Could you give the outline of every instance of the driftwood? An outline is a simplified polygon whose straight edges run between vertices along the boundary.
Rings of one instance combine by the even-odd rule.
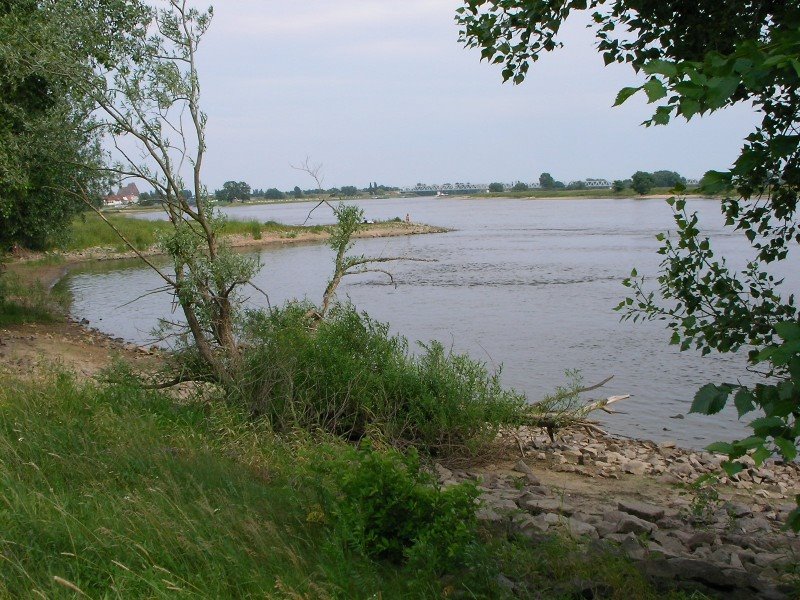
[[[523,418],[522,425],[546,429],[551,441],[555,441],[555,434],[559,429],[572,428],[580,428],[585,430],[589,433],[604,434],[597,421],[589,419],[588,415],[596,411],[600,410],[609,414],[615,414],[609,406],[617,402],[630,398],[630,394],[610,396],[606,398],[586,403],[577,403],[579,394],[600,388],[614,377],[610,376],[599,383],[591,386],[566,390],[552,398],[547,399],[539,403],[531,405],[530,411]]]

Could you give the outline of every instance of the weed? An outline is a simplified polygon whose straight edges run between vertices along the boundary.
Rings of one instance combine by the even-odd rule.
[[[248,222],[249,233],[254,240],[258,240],[262,239],[262,235],[261,226],[258,221],[253,220]]]
[[[689,507],[689,512],[696,522],[703,524],[709,524],[714,521],[715,513],[722,505],[717,487],[719,480],[718,476],[712,473],[707,473],[696,479],[690,486],[694,494],[693,498]]]

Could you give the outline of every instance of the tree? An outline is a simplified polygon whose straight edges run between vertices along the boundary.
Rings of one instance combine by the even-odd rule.
[[[625,182],[622,180],[614,180],[612,184],[612,188],[614,192],[618,193],[624,191],[626,188]]]
[[[276,188],[270,188],[265,190],[263,196],[265,199],[276,200],[280,200],[285,199],[285,194]]]
[[[242,181],[238,182],[234,181],[228,181],[223,184],[222,190],[215,190],[215,196],[218,201],[231,202],[248,200],[251,196],[251,189],[249,185]]]
[[[499,193],[505,191],[505,187],[502,183],[496,182],[490,184],[488,188],[489,192],[495,193]]]
[[[572,190],[583,190],[587,188],[586,183],[582,180],[577,180],[569,183],[566,187],[567,189]]]
[[[542,173],[539,178],[539,184],[542,189],[553,189],[555,186],[555,181],[553,177],[548,173]]]
[[[529,190],[529,186],[525,183],[523,182],[516,182],[512,188],[513,191],[525,191]]]
[[[342,186],[340,191],[342,195],[349,197],[355,196],[359,193],[358,192],[357,188],[354,186]]]
[[[0,1],[0,253],[17,244],[33,248],[44,248],[66,236],[71,218],[86,207],[77,195],[78,190],[85,190],[96,205],[108,182],[97,169],[101,161],[99,135],[92,125],[91,108],[85,95],[71,88],[63,70],[96,62],[107,65],[111,59],[105,49],[106,42],[94,31],[72,31],[74,50],[68,56],[58,56],[51,52],[53,33],[47,22],[48,12],[42,3],[31,0]],[[105,26],[123,29],[130,26],[126,9],[115,11],[111,0],[98,0],[94,9],[104,14]]]
[[[162,269],[136,248],[100,211],[96,211],[138,257],[158,273],[184,313],[186,324],[166,324],[178,340],[190,339],[192,344],[177,347],[183,360],[173,382],[195,380],[214,382],[232,390],[241,364],[238,330],[240,306],[238,292],[261,266],[254,258],[236,254],[218,236],[225,219],[209,206],[207,191],[202,181],[202,168],[206,152],[206,117],[200,106],[201,89],[196,56],[202,38],[210,25],[213,13],[189,7],[188,0],[166,0],[161,10],[133,0],[106,0],[111,11],[122,11],[131,18],[124,28],[111,28],[103,3],[96,0],[64,0],[39,4],[45,12],[39,28],[49,42],[46,51],[73,96],[85,99],[94,117],[93,130],[107,137],[117,159],[100,170],[119,180],[139,179],[153,188],[167,214],[172,229],[159,242],[172,261],[170,269]],[[103,60],[79,61],[83,50],[76,40],[98,40]],[[89,191],[82,187],[78,194],[87,206],[91,206]],[[192,189],[194,206],[180,190]],[[20,60],[34,64],[28,56]],[[190,185],[183,180],[187,173]]]
[[[295,186],[293,190],[293,196],[298,199],[304,197],[303,191],[298,187],[300,186]]]
[[[655,183],[652,173],[638,171],[632,175],[631,179],[632,183],[631,186],[634,191],[641,195],[645,195],[651,190]]]
[[[660,170],[652,173],[652,175],[654,182],[654,187],[667,187],[671,189],[679,184],[684,185],[686,184],[686,179],[675,171]]]
[[[462,40],[469,46],[481,47],[484,59],[504,64],[503,77],[519,84],[540,53],[558,48],[558,29],[571,12],[592,8],[598,45],[606,62],[626,62],[647,76],[643,85],[621,89],[616,105],[642,91],[650,103],[659,103],[647,125],[667,125],[675,116],[689,119],[741,102],[751,103],[762,113],[761,123],[748,137],[731,169],[706,173],[703,191],[723,194],[721,208],[731,232],[741,234],[753,251],[746,268],[738,271],[715,255],[712,240],[702,236],[696,213],[690,213],[683,198],[671,199],[677,231],[674,237],[660,234],[662,262],[655,292],[634,271],[626,283],[634,293],[618,307],[626,318],[664,319],[672,331],[672,342],[684,349],[694,346],[703,352],[735,352],[747,346],[750,368],[769,377],[753,387],[735,383],[706,384],[697,394],[691,410],[711,414],[721,411],[731,396],[741,417],[759,409],[765,414],[750,423],[754,435],[730,444],[715,444],[713,449],[727,453],[731,460],[723,465],[731,476],[744,468],[739,459],[747,453],[759,464],[773,453],[791,461],[797,457],[800,434],[800,319],[792,294],[782,297],[780,283],[769,272],[773,263],[787,260],[800,242],[797,207],[800,184],[800,36],[800,6],[795,2],[767,2],[698,0],[690,5],[680,0],[590,0],[543,1],[525,0],[468,0],[458,10]],[[800,507],[790,515],[790,525],[800,530]]]

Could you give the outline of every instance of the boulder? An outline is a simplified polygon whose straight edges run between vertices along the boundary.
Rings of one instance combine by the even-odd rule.
[[[654,505],[633,500],[622,500],[618,502],[618,510],[652,522],[656,522],[665,516],[665,509]]]

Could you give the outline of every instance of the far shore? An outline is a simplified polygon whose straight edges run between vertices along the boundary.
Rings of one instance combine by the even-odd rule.
[[[425,199],[467,200],[472,199],[552,200],[663,200],[676,195],[665,192],[643,195],[627,194],[614,194],[607,191],[596,191],[592,193],[575,194],[553,195],[537,195],[537,191],[532,190],[524,192],[511,192],[447,195],[440,197],[429,195],[391,195],[376,197],[351,197],[331,199],[326,199],[331,202],[412,200]],[[225,203],[219,203],[214,206],[225,208],[244,206],[262,206],[294,204],[308,202],[318,202],[324,199],[319,197],[307,197],[298,199],[267,200],[262,198],[255,198],[245,202]],[[113,209],[105,211],[113,214],[126,215],[159,212],[163,211],[158,205],[150,206],[138,206]],[[697,199],[716,200],[712,196],[690,193],[681,196],[688,199]]]
[[[108,247],[93,247],[82,250],[72,251],[37,252],[24,250],[16,253],[7,267],[30,283],[37,281],[47,289],[51,288],[66,275],[70,268],[79,264],[94,261],[134,259],[140,256],[150,257],[164,255],[163,251],[154,246],[138,252],[130,250],[121,252]],[[223,235],[221,239],[235,249],[242,250],[265,248],[274,246],[325,243],[331,235],[328,231],[315,227],[307,230],[275,231],[264,231],[259,240],[248,234],[235,234]],[[394,222],[382,222],[363,226],[353,235],[354,239],[393,237],[450,232],[450,229],[418,223]]]

